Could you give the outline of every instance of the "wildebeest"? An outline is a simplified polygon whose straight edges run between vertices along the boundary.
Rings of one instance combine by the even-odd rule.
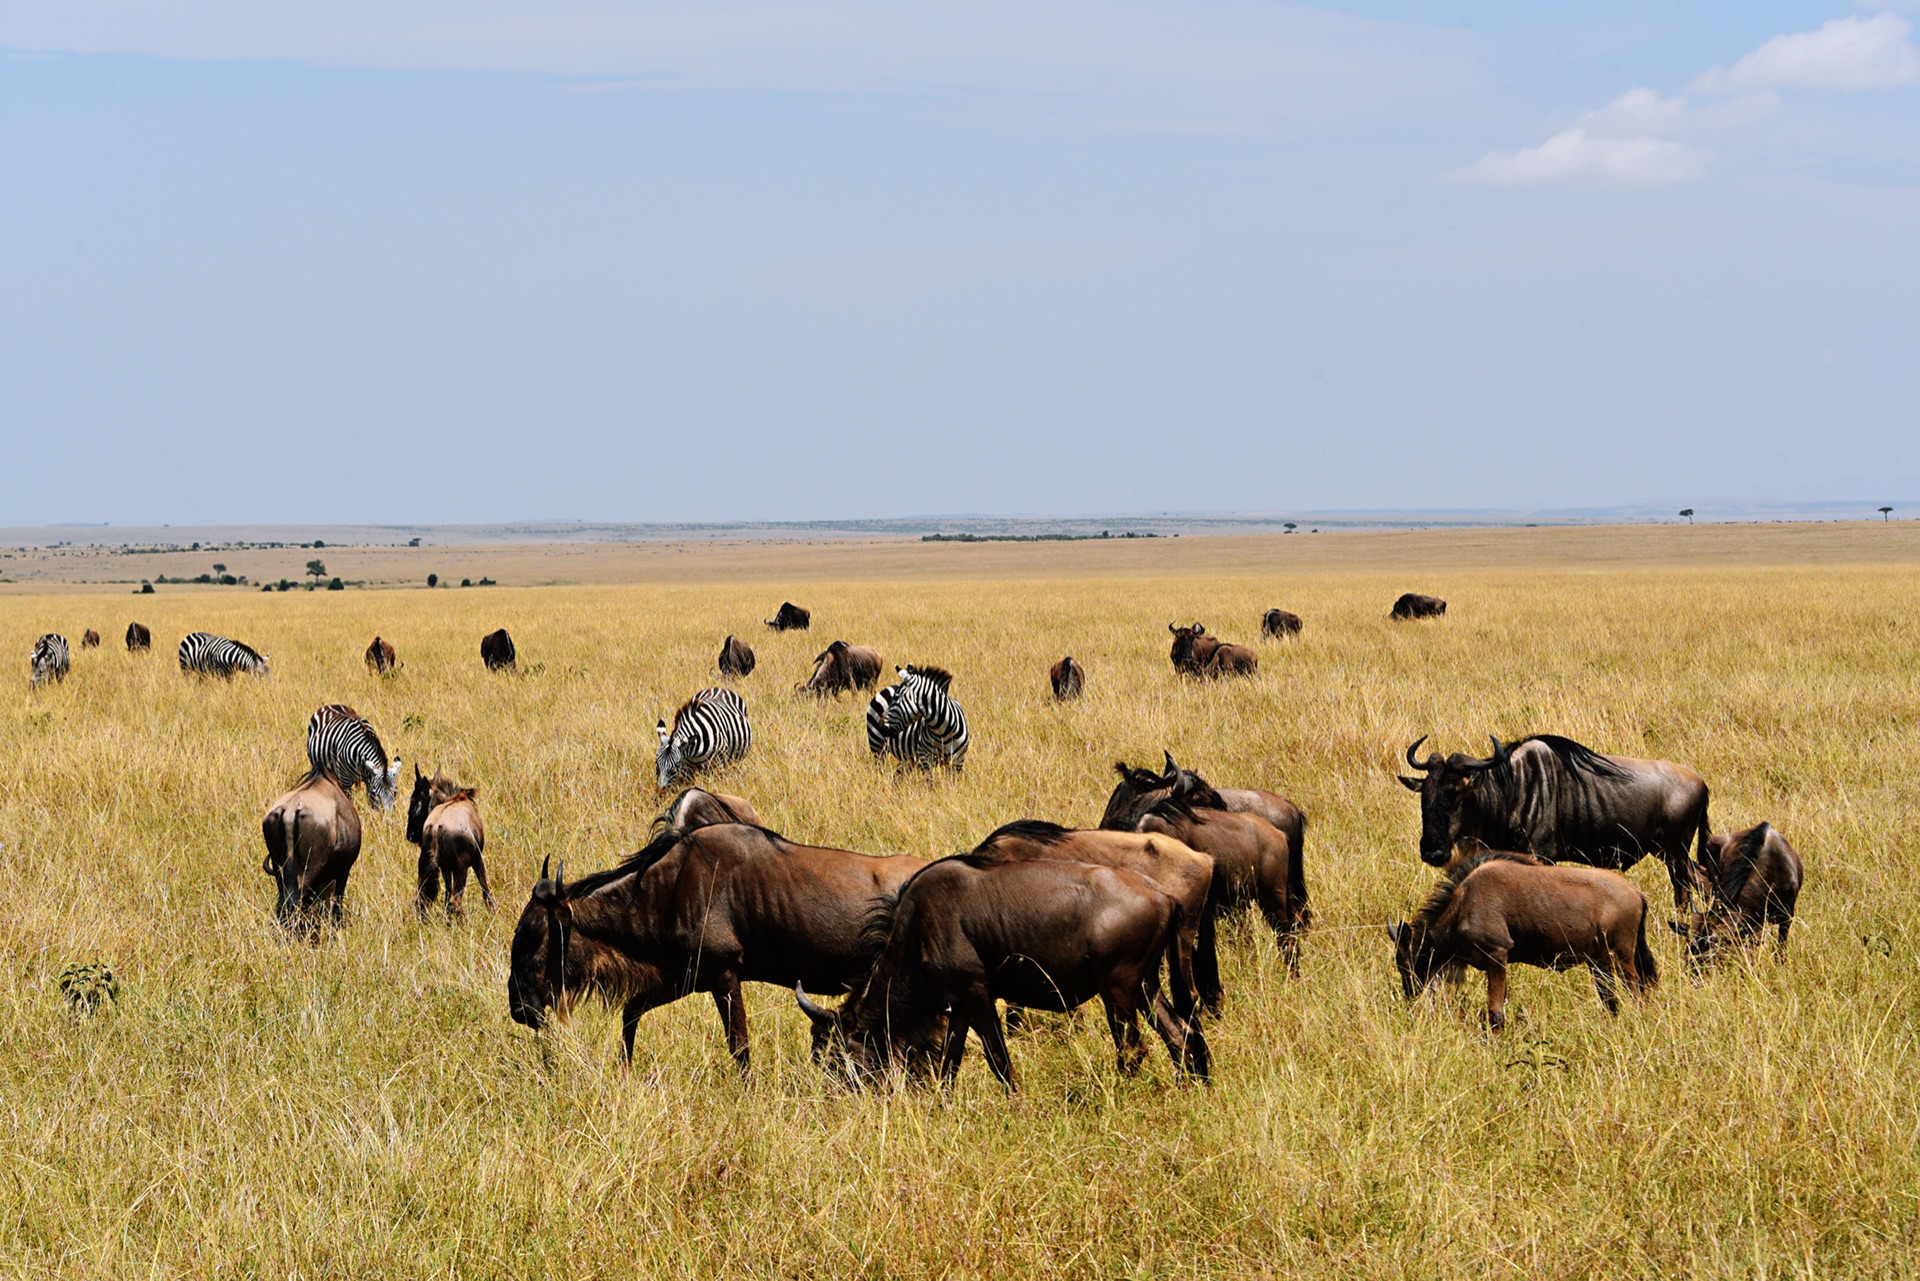
[[[92,628],[87,628],[83,633],[81,644],[81,648],[85,649],[98,648],[101,642],[100,634]]]
[[[267,853],[261,869],[277,881],[276,917],[285,925],[293,925],[310,914],[323,914],[337,924],[342,917],[344,887],[361,848],[362,824],[350,798],[339,782],[323,771],[313,770],[292,790],[277,799],[262,818],[262,833]]]
[[[487,908],[491,911],[495,905],[487,879],[483,856],[486,834],[476,806],[476,788],[461,786],[437,772],[429,779],[415,766],[415,781],[408,810],[406,839],[420,848],[417,874],[416,913],[423,921],[444,880],[446,892],[446,912],[449,923],[464,914],[464,896],[469,869],[477,879]]]
[[[1070,654],[1057,662],[1049,669],[1049,685],[1056,700],[1065,701],[1079,698],[1083,692],[1085,681],[1085,670]]]
[[[1390,618],[1397,620],[1409,620],[1444,616],[1448,602],[1438,597],[1414,593],[1405,593],[1396,600],[1390,612]]]
[[[1420,857],[1429,865],[1443,866],[1462,837],[1473,837],[1493,848],[1525,851],[1551,862],[1571,862],[1625,871],[1650,854],[1661,858],[1668,870],[1676,905],[1684,905],[1690,890],[1690,848],[1697,842],[1703,850],[1708,837],[1708,786],[1694,770],[1668,762],[1599,754],[1572,740],[1554,735],[1534,735],[1506,744],[1493,737],[1494,753],[1488,758],[1429,755],[1423,763],[1414,756],[1425,736],[1408,746],[1405,760],[1425,778],[1399,777],[1403,785],[1421,796],[1422,826]]]
[[[756,827],[763,825],[752,805],[742,797],[690,787],[677,795],[654,821],[652,828],[655,835],[664,831],[687,832],[697,828],[722,823],[738,823]]]
[[[814,1024],[828,1067],[855,1083],[897,1064],[912,1078],[924,1079],[936,1060],[943,1082],[955,1079],[970,1029],[978,1035],[991,1070],[1010,1091],[1016,1087],[996,1000],[1032,1009],[1068,1011],[1098,996],[1105,1009],[1120,1072],[1133,1073],[1144,1057],[1137,1018],[1146,1011],[1177,1066],[1204,1077],[1210,1058],[1193,1007],[1193,993],[1178,942],[1181,907],[1148,878],[1124,869],[1061,861],[1004,859],[989,853],[956,856],[933,863],[907,881],[892,904],[875,915],[874,931],[885,941],[865,981],[835,1012],[815,1004],[797,984],[795,997]],[[1172,1009],[1157,999],[1163,960],[1170,974]]]
[[[482,637],[480,645],[481,656],[488,671],[516,670],[517,653],[512,639],[504,627]]]
[[[718,667],[721,674],[727,677],[744,677],[754,670],[756,659],[753,649],[731,633],[724,642],[718,657]]]
[[[1300,634],[1303,628],[1303,620],[1296,614],[1282,609],[1275,608],[1266,610],[1261,619],[1261,635],[1265,638],[1279,639]]]
[[[883,667],[882,656],[877,649],[836,640],[817,656],[810,677],[797,688],[797,692],[824,696],[830,694],[836,697],[846,691],[877,688]]]
[[[764,620],[766,626],[778,631],[795,630],[808,630],[810,626],[810,611],[789,602],[783,602],[773,619]]]
[[[1487,973],[1487,1019],[1495,1032],[1504,1026],[1508,966],[1517,963],[1562,971],[1584,963],[1592,972],[1600,999],[1610,1013],[1617,1013],[1620,985],[1637,998],[1657,985],[1657,966],[1646,941],[1647,898],[1619,873],[1592,868],[1551,866],[1523,854],[1517,856],[1476,845],[1459,853],[1412,920],[1388,927],[1406,998],[1415,999],[1437,974],[1471,966]]]
[[[1792,845],[1770,823],[1764,822],[1739,832],[1711,835],[1698,863],[1692,869],[1696,897],[1688,924],[1669,923],[1688,940],[1689,957],[1696,962],[1707,960],[1726,943],[1758,944],[1767,925],[1777,926],[1777,949],[1785,948],[1803,878],[1803,865]]]
[[[149,629],[144,625],[138,622],[129,622],[126,634],[126,647],[129,652],[149,650],[151,645],[151,635]]]
[[[1221,809],[1194,809],[1173,795],[1156,802],[1136,824],[1136,831],[1168,835],[1210,858],[1214,868],[1209,919],[1248,904],[1255,905],[1272,930],[1291,972],[1298,973],[1301,938],[1310,920],[1304,875],[1285,835],[1260,816]],[[1217,969],[1209,969],[1214,955],[1210,945],[1203,946],[1199,982],[1211,1006],[1217,1008],[1220,989]]]
[[[37,639],[30,653],[30,688],[37,689],[49,680],[59,683],[64,681],[70,669],[70,656],[68,643],[64,637],[55,633],[47,633]]]
[[[1170,622],[1169,631],[1175,636],[1169,653],[1172,664],[1179,673],[1197,677],[1214,677],[1226,675],[1254,675],[1258,666],[1258,655],[1251,649],[1241,645],[1224,642],[1206,632],[1204,623],[1196,622],[1188,627],[1179,627]]]
[[[399,665],[396,658],[396,652],[393,644],[376,634],[365,651],[364,660],[367,667],[376,674],[383,674],[396,669]]]
[[[636,1026],[644,1012],[698,991],[711,993],[725,1030],[729,1050],[743,1074],[749,1067],[748,1028],[741,983],[803,984],[820,993],[846,992],[866,977],[879,942],[864,930],[871,913],[892,899],[923,861],[906,856],[879,856],[796,844],[767,829],[724,823],[687,832],[665,831],[617,867],[564,883],[564,866],[549,880],[544,866],[513,936],[508,996],[514,1021],[538,1029],[551,1008],[564,1016],[580,995],[593,992],[622,1003],[624,1056],[630,1063]]]

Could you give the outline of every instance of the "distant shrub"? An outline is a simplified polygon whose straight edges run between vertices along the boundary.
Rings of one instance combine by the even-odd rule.
[[[344,584],[341,578],[333,577],[328,584],[327,590],[332,591],[339,591],[344,590]]]

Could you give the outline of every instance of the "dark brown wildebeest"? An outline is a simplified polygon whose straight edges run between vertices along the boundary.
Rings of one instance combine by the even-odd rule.
[[[262,818],[262,833],[267,853],[261,869],[275,879],[277,888],[276,915],[283,925],[293,926],[307,919],[324,916],[336,925],[342,919],[344,887],[361,848],[362,826],[351,799],[337,780],[322,770],[313,770],[291,791],[277,799]]]
[[[797,687],[796,692],[824,696],[830,694],[836,697],[845,691],[876,689],[884,666],[880,652],[872,647],[849,644],[842,640],[836,640],[816,658],[814,667],[808,679]]]
[[[731,633],[724,642],[718,658],[718,667],[721,674],[727,677],[744,677],[754,670],[756,659],[753,649]]]
[[[1008,858],[1044,858],[1123,868],[1145,876],[1180,903],[1182,910],[1179,942],[1188,972],[1195,976],[1202,999],[1213,1012],[1220,1006],[1212,895],[1214,859],[1167,835],[1103,830],[1068,829],[1046,821],[1024,820],[1001,826],[974,849],[974,855]]]
[[[743,798],[723,793],[713,793],[700,788],[688,788],[675,797],[655,820],[652,826],[654,834],[669,831],[684,833],[702,827],[723,823],[736,823],[759,827],[762,823],[753,806]]]
[[[1276,608],[1268,610],[1263,614],[1261,624],[1261,634],[1263,638],[1280,639],[1301,634],[1303,627],[1303,621],[1296,613]]]
[[[1700,861],[1692,869],[1696,899],[1687,925],[1670,921],[1670,927],[1688,939],[1689,958],[1696,963],[1706,962],[1728,942],[1751,946],[1760,943],[1766,925],[1777,926],[1777,952],[1785,948],[1803,878],[1802,860],[1787,840],[1766,821],[1742,831],[1710,836]]]
[[[1444,616],[1448,602],[1438,597],[1414,593],[1405,593],[1396,600],[1390,612],[1390,618],[1397,620],[1411,620]]]
[[[806,984],[821,992],[846,992],[866,977],[879,943],[863,927],[924,862],[907,856],[880,857],[795,843],[760,827],[726,824],[661,834],[617,867],[564,884],[564,873],[537,882],[512,941],[508,1002],[513,1020],[537,1029],[551,1008],[565,1016],[578,996],[592,991],[622,1004],[624,1056],[630,1064],[637,1022],[645,1012],[698,991],[712,994],[734,1059],[743,1075],[749,1068],[748,1029],[741,983]]]
[[[126,634],[126,646],[129,652],[149,650],[151,645],[151,635],[149,629],[144,625],[138,622],[129,622]]]
[[[501,628],[483,637],[480,648],[483,661],[489,671],[516,670],[517,654],[514,644],[506,629]]]
[[[100,634],[92,628],[86,628],[83,633],[81,641],[81,649],[98,648],[101,642]]]
[[[423,921],[444,880],[446,891],[446,912],[449,923],[464,915],[464,896],[469,869],[477,877],[487,909],[495,909],[483,859],[485,831],[476,807],[476,789],[462,786],[436,772],[430,780],[415,766],[415,782],[409,805],[406,839],[420,848],[416,912]]]
[[[777,631],[796,630],[808,630],[810,626],[810,611],[789,602],[784,602],[773,619],[764,620],[765,625]]]
[[[1617,1013],[1620,985],[1636,998],[1657,986],[1657,966],[1646,941],[1647,899],[1629,880],[1614,872],[1591,868],[1546,865],[1533,858],[1475,846],[1459,854],[1412,920],[1387,927],[1406,998],[1415,999],[1439,972],[1458,974],[1463,966],[1478,968],[1488,975],[1487,1019],[1495,1032],[1504,1026],[1508,965],[1523,964],[1562,971],[1584,963],[1592,972],[1600,999],[1610,1013]]]
[[[390,642],[376,635],[365,651],[364,660],[367,667],[377,675],[397,669],[398,665],[395,648]]]
[[[1444,759],[1434,753],[1423,762],[1414,756],[1425,736],[1408,746],[1406,760],[1425,778],[1399,777],[1403,785],[1420,795],[1422,812],[1421,859],[1432,866],[1445,865],[1459,840],[1471,836],[1494,848],[1524,851],[1554,863],[1569,862],[1625,871],[1649,854],[1660,857],[1668,869],[1676,905],[1684,906],[1691,889],[1690,850],[1696,842],[1703,851],[1709,836],[1709,789],[1696,771],[1669,762],[1599,754],[1572,740],[1553,735],[1534,735],[1505,745],[1493,737],[1494,755],[1482,760],[1457,753]]]
[[[925,1079],[937,1058],[941,1081],[952,1082],[961,1064],[969,1028],[979,1036],[991,1071],[1011,1091],[1015,1083],[996,1000],[1039,1010],[1069,1011],[1096,997],[1103,1002],[1121,1073],[1134,1073],[1144,1057],[1137,1018],[1146,1011],[1178,1067],[1204,1077],[1210,1056],[1194,1012],[1193,993],[1178,942],[1181,906],[1150,879],[1125,869],[1046,859],[1027,860],[970,854],[937,861],[907,881],[890,907],[876,914],[873,929],[885,942],[864,982],[836,1012],[815,1004],[797,984],[796,998],[813,1023],[827,1068],[855,1084],[898,1064],[913,1079]],[[1172,1009],[1157,999],[1163,960],[1170,973]]]
[[[1079,698],[1083,692],[1085,681],[1085,674],[1083,666],[1069,655],[1056,662],[1049,670],[1049,684],[1056,700],[1066,701]]]
[[[1229,675],[1252,675],[1257,672],[1258,655],[1248,647],[1222,641],[1206,632],[1204,623],[1196,622],[1184,629],[1170,622],[1169,630],[1174,636],[1170,654],[1171,661],[1177,672],[1196,677],[1213,677]]]
[[[1170,795],[1155,803],[1135,825],[1137,831],[1168,835],[1210,858],[1214,866],[1209,927],[1214,917],[1252,903],[1273,930],[1291,973],[1298,974],[1301,938],[1311,920],[1304,890],[1304,879],[1285,835],[1259,815],[1217,809],[1195,809]],[[1220,986],[1217,969],[1202,968],[1197,980],[1217,1009]],[[1210,927],[1207,945],[1203,945],[1200,965],[1207,968],[1214,955]]]

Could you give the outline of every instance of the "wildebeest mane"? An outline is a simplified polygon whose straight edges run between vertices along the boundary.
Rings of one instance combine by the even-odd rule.
[[[1196,822],[1201,821],[1194,808],[1185,800],[1172,793],[1153,803],[1141,816],[1142,819],[1149,817]]]
[[[1419,927],[1431,926],[1445,909],[1458,888],[1472,872],[1489,862],[1501,861],[1540,865],[1542,861],[1528,854],[1493,849],[1477,842],[1474,847],[1462,848],[1448,864],[1446,873],[1430,892],[1413,917],[1413,924]]]
[[[1070,835],[1070,830],[1058,824],[1042,820],[1024,819],[1005,824],[988,835],[969,853],[982,854],[1003,837],[1027,839],[1046,846],[1056,845]]]
[[[1533,734],[1521,742],[1539,742],[1548,748],[1570,772],[1591,774],[1595,777],[1618,780],[1633,777],[1629,772],[1604,756],[1569,738],[1550,734]]]

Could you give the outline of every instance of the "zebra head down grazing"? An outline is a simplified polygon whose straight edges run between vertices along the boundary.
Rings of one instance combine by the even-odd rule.
[[[49,633],[39,637],[32,648],[30,662],[30,688],[36,689],[49,680],[63,682],[69,670],[70,660],[68,641],[60,634]]]
[[[183,639],[178,650],[178,660],[182,672],[230,679],[237,670],[260,676],[268,675],[268,657],[237,641],[203,632],[193,632]]]
[[[351,707],[337,703],[318,707],[310,719],[307,732],[307,753],[312,769],[332,775],[348,793],[356,783],[365,785],[369,802],[382,812],[390,811],[396,800],[402,760],[396,756],[389,761],[373,728]]]
[[[949,694],[952,675],[942,668],[908,666],[896,668],[898,683],[881,690],[869,704],[866,718],[870,751],[877,755],[886,754],[921,768],[946,767],[961,769],[969,744],[969,734],[963,710]]]
[[[656,757],[656,774],[659,787],[664,790],[690,779],[702,768],[725,765],[743,757],[751,747],[751,732],[744,700],[731,689],[716,687],[701,691],[677,710],[671,730],[664,719],[656,724],[660,743]]]

